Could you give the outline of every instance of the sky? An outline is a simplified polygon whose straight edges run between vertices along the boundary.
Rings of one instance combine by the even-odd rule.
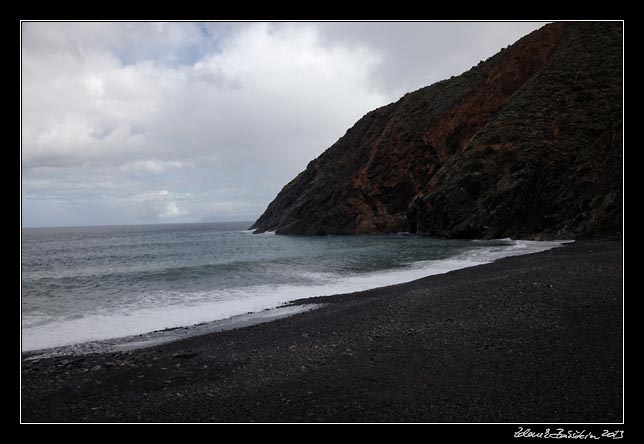
[[[233,221],[255,221],[282,188],[369,111],[395,101],[404,94],[465,71],[544,24],[535,22],[322,22],[22,22],[21,27],[21,139],[22,227],[33,227]]]

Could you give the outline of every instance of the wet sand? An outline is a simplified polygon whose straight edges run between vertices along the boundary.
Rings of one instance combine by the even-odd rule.
[[[580,241],[546,252],[502,259],[497,262],[421,279],[413,282],[356,293],[303,300],[295,303],[322,303],[320,308],[270,322],[206,334],[136,350],[32,359],[22,355],[22,422],[485,422],[505,423],[622,422],[623,388],[623,261],[621,240]]]

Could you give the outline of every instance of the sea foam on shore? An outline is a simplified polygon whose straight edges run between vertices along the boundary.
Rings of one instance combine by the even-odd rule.
[[[57,320],[46,314],[32,313],[22,320],[22,351],[37,350],[142,334],[154,331],[200,324],[229,318],[246,313],[255,313],[281,306],[293,300],[361,291],[407,282],[424,277],[491,262],[503,257],[539,252],[562,245],[566,241],[531,241],[503,239],[489,245],[490,241],[481,241],[482,245],[469,249],[447,258],[404,262],[393,268],[372,271],[332,270],[327,271],[299,269],[290,270],[300,283],[272,283],[207,290],[185,289],[173,289],[149,291],[145,296],[122,305],[115,305],[73,316],[61,316]],[[282,236],[269,236],[278,242]],[[371,257],[365,256],[367,262]]]

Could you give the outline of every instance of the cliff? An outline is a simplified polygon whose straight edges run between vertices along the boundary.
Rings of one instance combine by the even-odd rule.
[[[552,23],[532,33],[463,74],[405,95],[399,101],[369,112],[291,182],[285,186],[252,228],[258,232],[275,231],[279,234],[339,234],[409,232],[448,237],[477,238],[575,238],[621,232],[622,209],[622,122],[623,32],[621,23]]]

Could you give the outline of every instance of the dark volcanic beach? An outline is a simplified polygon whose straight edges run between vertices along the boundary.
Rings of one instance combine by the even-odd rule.
[[[267,323],[200,336],[134,351],[22,360],[22,422],[438,422],[623,422],[623,253],[621,240],[585,240],[541,253],[502,259],[496,262],[402,284],[356,293],[300,301],[322,303],[322,308]]]

